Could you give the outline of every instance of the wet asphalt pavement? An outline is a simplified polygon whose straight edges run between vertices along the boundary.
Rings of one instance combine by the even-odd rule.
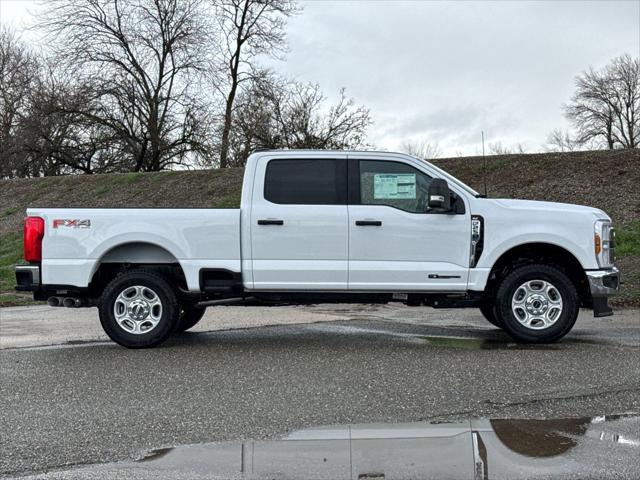
[[[433,310],[383,307],[319,306],[311,311],[355,319],[181,334],[159,349],[131,351],[100,340],[46,347],[0,349],[1,394],[0,399],[0,474],[7,476],[41,473],[78,465],[139,458],[145,451],[178,445],[244,439],[276,438],[309,426],[381,422],[385,423],[453,420],[483,417],[502,418],[548,418],[583,417],[640,412],[640,315],[637,310],[607,321],[585,317],[562,343],[543,346],[520,346],[476,316],[456,313],[444,315],[424,314]],[[624,471],[626,478],[640,478],[640,467],[633,460]],[[638,446],[615,452],[623,459],[638,459]],[[629,438],[638,438],[637,421]]]

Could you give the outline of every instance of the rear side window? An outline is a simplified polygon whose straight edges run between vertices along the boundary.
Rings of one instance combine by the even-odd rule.
[[[346,168],[346,161],[335,159],[305,159],[295,160],[284,159],[280,160],[271,160],[267,166],[265,179],[264,194],[265,199],[271,202],[279,204],[306,204],[311,205],[322,204],[326,205],[339,204],[346,204],[347,183]]]

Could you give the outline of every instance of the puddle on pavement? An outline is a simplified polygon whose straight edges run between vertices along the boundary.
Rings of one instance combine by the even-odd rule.
[[[636,414],[606,416],[544,419],[473,419],[459,422],[384,424],[358,424],[318,427],[295,431],[282,438],[274,440],[254,440],[192,445],[152,450],[135,461],[98,465],[60,472],[64,476],[47,478],[151,478],[298,479],[421,479],[444,478],[482,480],[488,479],[555,478],[640,478],[640,416]]]
[[[422,336],[421,338],[430,345],[440,347],[466,349],[470,350],[493,349],[517,349],[522,348],[522,345],[510,342],[502,342],[495,340],[491,340],[479,338],[458,337],[436,336]]]
[[[401,339],[408,342],[416,344],[424,344],[435,347],[452,348],[472,350],[497,349],[520,350],[555,350],[566,348],[566,345],[560,344],[541,344],[529,345],[521,344],[501,338],[489,338],[442,335],[427,335],[375,328],[364,327],[340,324],[317,324],[306,327],[309,329],[313,329],[325,332],[356,335],[375,335],[388,336]]]
[[[495,339],[478,338],[470,337],[438,336],[420,336],[427,344],[438,347],[464,349],[471,350],[491,350],[495,349],[508,350],[557,350],[564,347],[554,344],[541,344],[529,345]]]

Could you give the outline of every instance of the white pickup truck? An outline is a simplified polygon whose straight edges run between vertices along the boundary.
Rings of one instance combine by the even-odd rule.
[[[25,265],[16,266],[17,290],[34,292],[34,299],[65,307],[97,306],[104,331],[116,342],[130,348],[149,347],[162,343],[174,332],[189,329],[199,321],[207,306],[244,301],[284,304],[331,302],[403,302],[440,308],[477,307],[489,321],[522,342],[553,342],[563,337],[574,326],[580,306],[592,309],[596,317],[613,314],[607,300],[618,288],[619,274],[614,265],[614,235],[611,220],[603,211],[589,207],[555,203],[485,198],[457,179],[429,163],[408,155],[383,152],[307,151],[263,151],[252,154],[245,169],[240,209],[28,209],[24,233]]]

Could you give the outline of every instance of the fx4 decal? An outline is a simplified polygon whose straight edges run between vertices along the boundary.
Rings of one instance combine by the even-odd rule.
[[[88,219],[81,220],[79,219],[53,219],[53,228],[56,229],[60,227],[79,228],[90,228],[92,222]]]

